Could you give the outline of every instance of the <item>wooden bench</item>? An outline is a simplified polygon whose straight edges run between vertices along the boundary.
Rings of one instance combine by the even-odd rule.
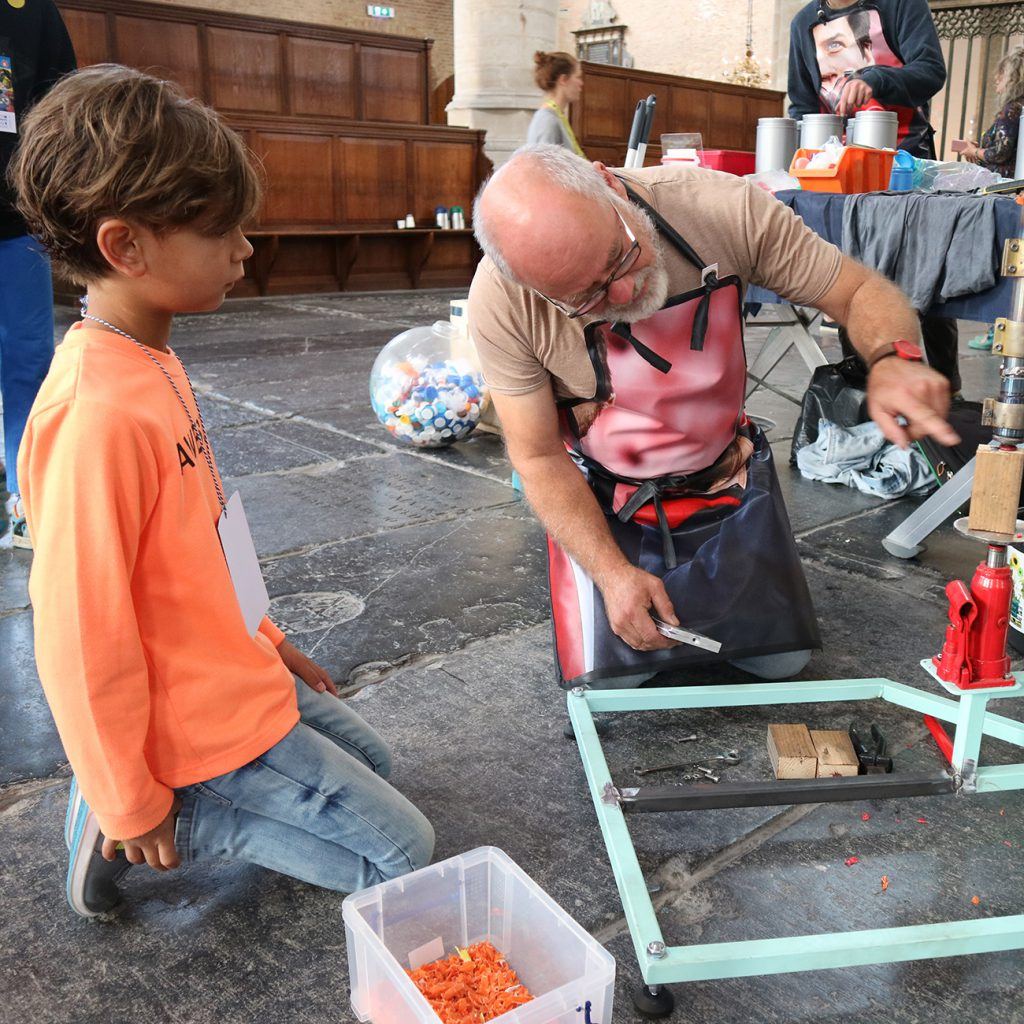
[[[413,288],[418,288],[422,271],[434,246],[437,235],[472,236],[472,229],[408,228],[371,228],[284,227],[280,228],[258,228],[245,232],[255,251],[249,262],[249,268],[261,296],[267,295],[270,278],[278,252],[280,239],[284,237],[315,238],[335,238],[334,274],[339,291],[345,290],[349,276],[358,256],[362,239],[386,237],[396,239],[407,238],[408,250],[406,266]]]

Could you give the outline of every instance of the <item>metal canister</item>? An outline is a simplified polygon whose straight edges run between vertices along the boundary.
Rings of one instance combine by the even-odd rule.
[[[878,149],[896,149],[898,140],[898,117],[896,111],[880,110],[862,110],[855,116],[854,140],[857,145]]]
[[[839,115],[831,114],[805,114],[800,122],[800,147],[806,149],[821,149],[830,137],[836,137],[842,142],[845,126],[845,119]]]
[[[763,117],[758,120],[756,136],[755,172],[762,172],[780,170],[788,171],[797,148],[797,123],[794,119],[786,117]]]

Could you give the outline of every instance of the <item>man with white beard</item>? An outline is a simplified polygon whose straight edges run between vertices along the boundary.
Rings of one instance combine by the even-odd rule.
[[[949,403],[948,382],[921,361],[918,318],[900,290],[814,234],[786,206],[741,178],[697,168],[660,167],[612,171],[550,145],[522,148],[485,183],[475,205],[474,230],[484,253],[470,292],[469,325],[525,495],[549,534],[549,568],[558,677],[562,685],[631,686],[664,669],[723,659],[762,678],[781,680],[801,670],[820,641],[816,621],[766,439],[743,412],[745,373],[742,302],[747,283],[759,284],[800,305],[815,306],[843,325],[868,364],[868,410],[888,438],[901,445],[930,434],[946,445],[958,440],[945,419]],[[718,651],[673,639],[679,628],[705,635],[721,645]]]

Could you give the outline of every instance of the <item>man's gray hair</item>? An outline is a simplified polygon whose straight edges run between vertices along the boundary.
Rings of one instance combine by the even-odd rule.
[[[567,192],[597,199],[608,198],[609,189],[601,175],[591,163],[561,146],[545,143],[524,146],[514,152],[509,161],[496,171],[483,183],[474,201],[473,216],[474,234],[483,252],[489,256],[501,274],[516,283],[523,283],[511,269],[494,239],[486,216],[481,211],[481,200],[487,188],[504,174],[509,167],[526,161],[545,173]]]

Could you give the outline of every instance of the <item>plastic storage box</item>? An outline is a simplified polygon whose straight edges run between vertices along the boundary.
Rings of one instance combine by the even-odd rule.
[[[832,193],[851,194],[888,190],[895,151],[853,147],[846,147],[842,153],[834,169],[798,169],[795,165],[797,160],[802,157],[810,158],[818,150],[797,149],[790,168],[790,174],[799,180],[803,190]]]
[[[756,156],[754,152],[723,149],[703,149],[700,154],[700,162],[703,167],[730,173],[741,176],[755,173]]]
[[[529,1003],[493,1019],[498,1024],[586,1024],[585,1004],[589,1001],[591,1024],[612,1024],[615,959],[501,850],[486,846],[346,897],[343,906],[349,961],[352,1008],[360,1021],[376,1024],[438,1024],[439,1018],[405,972],[454,953],[456,948],[489,940],[506,958],[535,999]]]

